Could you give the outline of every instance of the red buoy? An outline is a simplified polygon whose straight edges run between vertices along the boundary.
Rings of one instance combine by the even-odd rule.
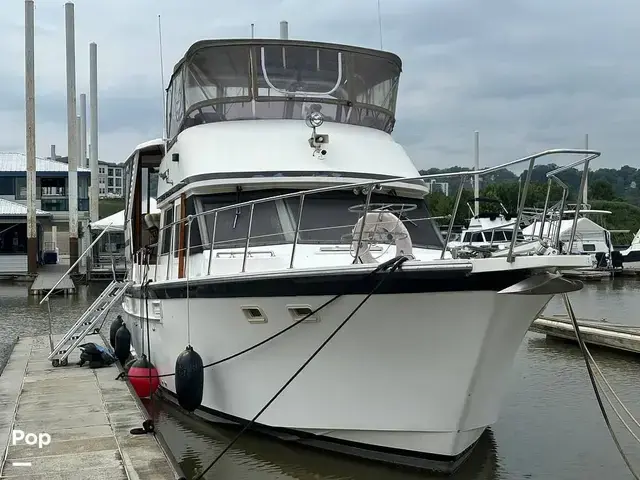
[[[144,354],[132,364],[128,372],[128,378],[137,395],[141,398],[148,398],[159,388],[159,381],[158,372],[151,362],[149,362]]]

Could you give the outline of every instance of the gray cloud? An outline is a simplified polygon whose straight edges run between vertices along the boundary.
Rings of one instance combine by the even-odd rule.
[[[521,0],[381,0],[384,48],[398,53],[404,61],[394,138],[403,144],[419,167],[471,164],[474,129],[481,130],[482,163],[493,164],[548,148],[582,146],[584,134],[589,132],[592,146],[604,151],[600,166],[637,165],[635,149],[636,125],[640,123],[640,68],[635,61],[640,50],[637,22],[640,5],[630,0],[536,2]],[[198,39],[248,36],[250,23],[255,23],[257,37],[277,37],[279,19],[289,19],[291,37],[354,44],[375,48],[380,46],[375,0],[279,0],[238,0],[228,5],[197,0],[156,2],[149,0],[99,2],[80,0],[76,1],[76,38],[78,61],[78,91],[87,91],[87,44],[92,40],[99,44],[101,158],[124,160],[135,144],[160,134],[161,113],[156,14],[162,13],[166,78],[189,45]],[[64,66],[64,19],[62,2],[37,1],[37,70],[38,154],[46,154],[48,143],[66,145],[66,108]],[[0,74],[0,150],[18,149],[23,135],[24,103],[22,1],[7,4],[0,23],[5,39],[0,48],[6,66]]]

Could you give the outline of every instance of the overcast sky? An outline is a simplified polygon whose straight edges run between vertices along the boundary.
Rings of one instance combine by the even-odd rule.
[[[383,47],[400,55],[403,65],[394,138],[405,147],[419,168],[473,164],[473,130],[480,130],[482,164],[491,165],[549,148],[581,148],[588,132],[591,147],[603,151],[603,156],[594,166],[638,165],[640,114],[640,31],[638,27],[640,4],[634,0],[381,0]],[[201,38],[250,37],[250,23],[256,23],[256,37],[278,37],[280,20],[288,20],[291,38],[354,44],[374,48],[380,48],[376,0],[76,0],[76,44],[78,93],[88,93],[88,43],[98,43],[100,117],[100,160],[123,162],[136,144],[162,135],[162,107],[157,15],[162,15],[165,78],[187,48]],[[47,157],[50,143],[57,144],[57,153],[67,155],[64,2],[56,0],[36,0],[36,68],[37,154]],[[24,1],[2,0],[0,56],[0,151],[24,151]]]

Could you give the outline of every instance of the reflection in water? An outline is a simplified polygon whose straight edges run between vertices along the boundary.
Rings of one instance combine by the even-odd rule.
[[[544,336],[530,333],[525,338],[516,358],[498,422],[482,439],[469,460],[452,480],[507,480],[540,479],[567,480],[605,478],[614,480],[630,477],[608,434],[594,398],[580,351],[575,344],[548,340]],[[235,480],[247,479],[266,480],[294,479],[337,480],[341,479],[428,480],[437,478],[429,474],[398,469],[278,442],[247,434],[208,474],[208,478]],[[178,411],[174,407],[156,402],[154,408],[158,426],[189,478],[206,467],[238,430],[208,426]],[[570,295],[577,315],[586,318],[604,318],[613,323],[640,325],[640,281],[632,278],[586,284],[584,289]],[[0,367],[5,363],[15,336],[44,335],[48,333],[48,315],[46,305],[39,306],[39,298],[27,296],[27,285],[0,284]],[[640,385],[638,357],[593,348],[592,352],[608,379],[634,415],[640,416]],[[99,294],[104,285],[79,288],[79,295],[70,297],[57,296],[50,299],[53,333],[64,333]],[[612,424],[633,464],[640,467],[640,447],[615,419]],[[560,299],[553,299],[547,313],[565,313]],[[105,323],[107,327],[119,311],[113,311]]]
[[[384,479],[393,480],[431,480],[442,476],[358,460],[342,455],[330,454],[296,445],[277,441],[253,434],[245,434],[204,478],[225,478],[288,479],[305,480],[309,479],[354,480]],[[157,428],[163,435],[187,477],[191,478],[204,469],[238,432],[235,428],[207,424],[169,404],[155,402],[154,406]],[[468,460],[457,473],[448,478],[452,480],[496,480],[496,446],[493,434],[489,429],[481,438]]]

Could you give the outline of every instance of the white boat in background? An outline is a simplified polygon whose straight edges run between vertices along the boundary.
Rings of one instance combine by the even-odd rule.
[[[153,362],[162,374],[174,372],[176,359],[189,343],[208,364],[247,349],[307,318],[277,338],[234,359],[205,370],[204,399],[196,413],[206,420],[247,423],[366,297],[366,302],[297,378],[258,419],[254,427],[282,439],[376,460],[450,471],[463,461],[486,428],[497,420],[509,370],[528,327],[555,294],[582,288],[555,273],[558,268],[579,268],[591,264],[583,255],[560,255],[549,242],[513,243],[498,256],[451,258],[424,200],[427,179],[451,176],[465,179],[524,163],[531,169],[538,158],[556,155],[578,154],[588,163],[599,152],[571,149],[546,151],[484,170],[421,176],[403,148],[392,139],[401,60],[395,54],[345,45],[289,40],[242,39],[197,41],[175,67],[168,90],[167,141],[156,140],[138,146],[127,161],[128,182],[125,229],[132,285],[123,302],[136,353],[150,344]],[[161,214],[141,215],[148,200],[146,185],[154,171],[160,175],[157,200]],[[407,260],[393,274],[378,270],[382,262],[400,258]],[[162,377],[161,388],[170,396],[176,392],[173,376]],[[158,244],[152,240],[155,226],[161,227]],[[312,313],[334,297],[338,299],[317,313]]]
[[[463,229],[458,239],[447,242],[447,249],[458,249],[465,246],[483,249],[504,249],[510,246],[513,235],[515,223],[517,215],[510,213],[503,204],[499,200],[490,198],[481,197],[473,199],[480,205],[486,204],[494,207],[494,211],[486,211],[476,213],[469,203],[467,206],[472,216],[469,220],[467,228]],[[521,228],[517,228],[517,241],[522,243],[525,239]]]
[[[622,267],[626,269],[640,269],[640,230],[638,230],[635,235],[631,242],[630,246],[623,250],[620,250],[619,253],[621,257],[620,260],[622,263]]]
[[[589,215],[605,215],[613,213],[607,210],[595,210],[585,206],[578,211],[579,216],[575,232],[575,236],[570,253],[590,256],[592,261],[592,268],[608,269],[612,267],[612,256],[613,246],[610,232],[590,218]],[[542,232],[542,237],[549,239],[554,237],[559,238],[562,252],[569,253],[569,242],[574,221],[571,217],[575,217],[575,209],[564,211],[568,219],[546,221],[543,226],[539,218],[523,230],[525,237],[529,239],[540,238]]]

